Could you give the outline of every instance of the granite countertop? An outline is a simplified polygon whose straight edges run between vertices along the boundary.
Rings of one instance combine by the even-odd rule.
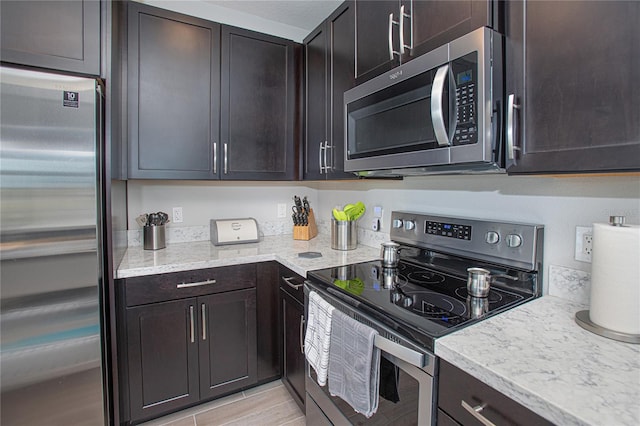
[[[578,326],[574,320],[575,312],[588,308],[555,296],[545,296],[436,340],[435,354],[446,360],[552,422],[563,425],[640,425],[640,345],[622,343],[592,334]],[[164,249],[156,251],[145,250],[141,247],[129,247],[117,271],[116,278],[122,278],[247,263],[275,260],[303,276],[311,270],[379,259],[379,249],[361,245],[356,250],[346,251],[331,250],[329,236],[320,235],[309,241],[292,240],[292,235],[265,236],[259,243],[215,247],[208,241],[170,244]],[[311,259],[300,258],[297,253],[315,251],[322,253],[322,257]]]
[[[123,278],[189,270],[275,260],[302,276],[306,276],[307,271],[379,259],[380,250],[359,244],[355,250],[341,251],[331,249],[330,236],[320,235],[308,241],[294,240],[292,235],[279,235],[277,236],[266,236],[258,243],[216,246],[209,241],[169,244],[164,249],[153,251],[145,250],[140,246],[128,248],[117,270],[116,278]],[[323,257],[308,259],[298,257],[299,252],[320,252]]]
[[[437,340],[435,354],[458,367],[557,425],[640,425],[640,345],[619,342],[596,335],[578,326],[574,319],[575,312],[589,308],[552,296],[545,296]]]

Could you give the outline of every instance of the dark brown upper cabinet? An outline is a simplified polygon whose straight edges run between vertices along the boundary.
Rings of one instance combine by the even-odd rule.
[[[346,1],[305,39],[306,106],[305,110],[304,165],[303,176],[305,180],[346,179],[357,178],[354,174],[344,172],[344,118],[343,93],[355,85],[354,71],[355,61],[355,29],[354,2]]]
[[[95,76],[100,75],[100,55],[101,49],[100,38],[100,2],[96,0],[44,1],[9,1],[3,0],[0,4],[0,30],[1,58],[3,62]]]
[[[640,71],[640,2],[578,1],[566,2],[544,1],[513,1],[506,3],[507,12],[506,29],[507,157],[511,165],[507,170],[511,174],[579,173],[598,172],[624,172],[640,170],[640,87],[637,82]]]
[[[301,61],[294,42],[247,30],[230,27],[138,3],[131,2],[128,13],[128,178],[162,179],[292,180],[296,178],[299,161],[295,143],[299,140],[298,99],[301,85],[297,75],[296,61]]]
[[[220,92],[220,25],[208,21],[137,3],[131,2],[128,7],[128,149],[128,178],[193,179],[215,179],[218,175],[216,165],[217,155],[215,151],[219,136]]]
[[[480,27],[487,26],[500,31],[502,7],[499,2],[491,0],[387,0],[383,1],[355,0],[356,32],[356,83],[360,84],[397,66]]]
[[[301,60],[292,41],[230,26],[222,26],[222,75],[220,137],[221,179],[282,180],[292,180],[296,178],[298,161],[296,145],[299,140],[295,135],[299,125],[296,121],[298,106],[297,101],[300,82],[296,80],[297,61]]]

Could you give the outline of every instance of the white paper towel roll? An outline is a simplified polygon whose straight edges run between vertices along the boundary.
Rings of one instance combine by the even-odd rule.
[[[636,225],[614,226],[603,223],[593,223],[593,244],[591,282],[590,311],[589,315],[592,322],[605,328],[618,332],[636,335],[640,334],[640,226]]]

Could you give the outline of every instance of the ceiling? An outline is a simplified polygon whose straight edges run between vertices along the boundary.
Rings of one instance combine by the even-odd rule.
[[[202,0],[205,2],[220,7],[224,7],[272,21],[302,29],[308,33],[324,20],[343,0]]]

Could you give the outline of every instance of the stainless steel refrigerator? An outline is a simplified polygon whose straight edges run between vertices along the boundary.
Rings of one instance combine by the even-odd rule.
[[[101,246],[100,167],[101,114],[100,85],[98,80],[0,67],[0,404],[0,424],[5,425],[100,425],[106,423],[105,396],[103,383],[102,292],[103,263]]]

